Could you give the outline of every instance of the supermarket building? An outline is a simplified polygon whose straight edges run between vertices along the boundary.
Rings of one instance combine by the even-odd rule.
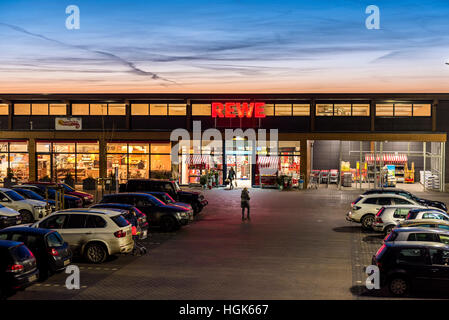
[[[363,181],[386,165],[393,166],[396,183],[422,183],[423,188],[445,191],[447,152],[445,146],[449,129],[449,94],[392,94],[328,94],[0,94],[0,181],[10,172],[22,182],[41,179],[63,180],[69,172],[79,184],[88,177],[107,178],[117,169],[121,182],[134,178],[161,177],[170,173],[182,184],[197,184],[202,174],[213,171],[222,185],[230,168],[234,168],[239,185],[256,186],[274,184],[279,175],[291,177],[293,181],[304,179],[308,184],[312,170],[342,169],[352,173],[353,178]],[[277,157],[268,157],[270,149],[258,146],[244,136],[235,138],[244,142],[233,150],[222,149],[211,153],[199,153],[188,146],[181,149],[177,165],[172,162],[170,136],[172,131],[180,128],[191,132],[195,121],[201,121],[202,130],[214,128],[221,132],[233,128],[278,130]],[[278,169],[276,174],[265,174],[264,168],[274,164]],[[210,141],[200,141],[205,152]]]

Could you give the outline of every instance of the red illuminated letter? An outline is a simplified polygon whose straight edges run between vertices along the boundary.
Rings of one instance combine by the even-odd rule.
[[[212,105],[212,117],[216,118],[217,116],[222,118],[224,117],[223,112],[224,107],[222,103],[217,102],[213,102]]]
[[[265,104],[264,102],[258,102],[260,103],[255,103],[255,117],[258,118],[265,118],[266,116],[264,112],[264,108]]]
[[[235,118],[236,116],[234,112],[236,111],[234,109],[235,103],[231,102],[226,102],[225,105],[225,117],[230,118]]]

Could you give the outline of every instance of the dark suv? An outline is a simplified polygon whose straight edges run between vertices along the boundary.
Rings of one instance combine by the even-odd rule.
[[[443,243],[433,242],[405,241],[401,242],[386,242],[377,252],[372,259],[372,264],[379,266],[381,286],[387,286],[392,295],[401,296],[410,292],[411,288],[426,286],[435,289],[449,289],[449,246]]]
[[[0,240],[0,297],[5,296],[13,292],[31,285],[38,280],[39,276],[39,271],[38,271],[35,258],[31,251],[21,242]]]
[[[183,207],[167,205],[152,195],[145,193],[139,193],[122,193],[105,195],[99,203],[120,203],[132,205],[148,216],[152,226],[160,226],[163,230],[168,232],[176,230],[189,222],[189,216],[188,209]]]
[[[144,179],[130,179],[127,183],[120,186],[120,192],[150,192],[154,191],[159,192],[164,192],[168,193],[171,197],[177,201],[187,203],[191,205],[193,210],[195,214],[199,213],[208,203],[208,202],[201,193],[197,192],[190,192],[181,190],[181,189],[176,181],[168,180]]]

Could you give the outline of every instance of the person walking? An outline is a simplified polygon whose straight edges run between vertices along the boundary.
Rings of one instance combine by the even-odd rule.
[[[242,191],[241,195],[241,199],[242,217],[242,221],[246,220],[245,219],[244,215],[245,207],[247,210],[247,219],[250,220],[250,203],[249,205],[250,198],[248,189],[245,187]]]
[[[231,167],[228,174],[228,178],[230,182],[230,190],[234,188],[233,183],[234,178],[235,180],[235,172],[233,168],[234,167]]]

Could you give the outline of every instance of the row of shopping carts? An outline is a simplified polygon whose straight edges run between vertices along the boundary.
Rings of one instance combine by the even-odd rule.
[[[309,177],[309,188],[318,188],[319,183],[320,184],[331,184],[333,183],[338,184],[339,176],[339,171],[336,169],[333,169],[329,170],[312,170]]]

